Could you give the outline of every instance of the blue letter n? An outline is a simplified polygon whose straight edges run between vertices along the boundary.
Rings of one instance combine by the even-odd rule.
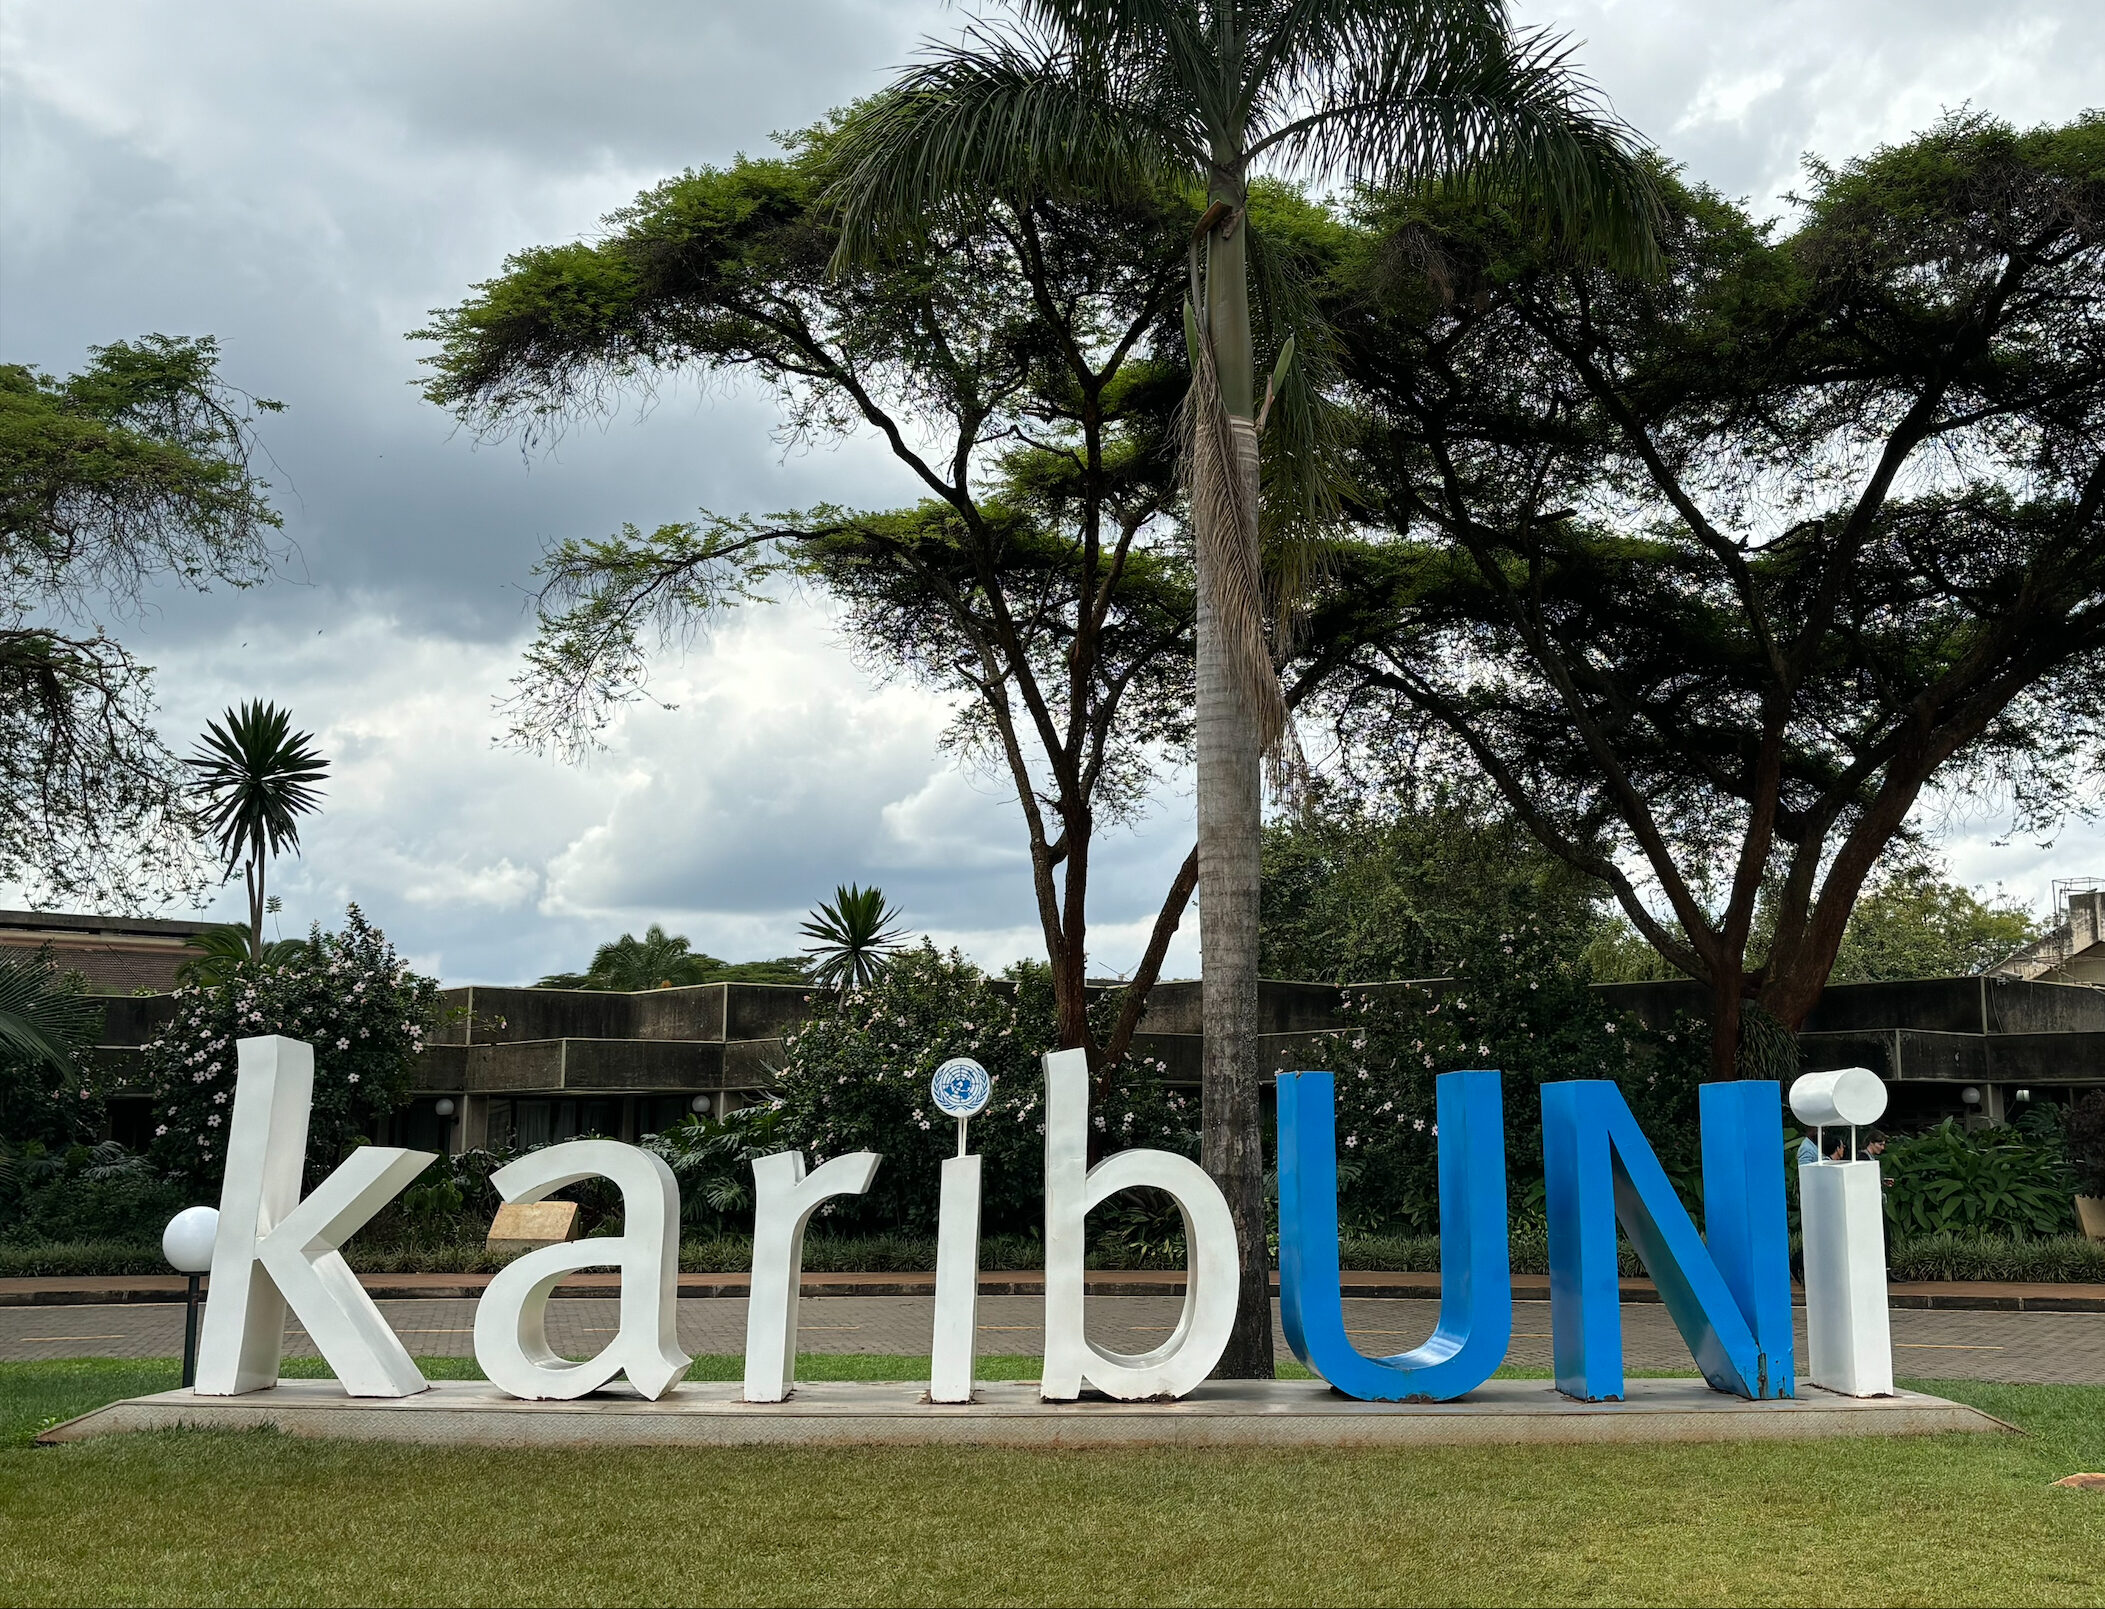
[[[1616,1226],[1619,1219],[1705,1378],[1713,1388],[1751,1399],[1793,1396],[1793,1339],[1778,1084],[1764,1080],[1705,1084],[1699,1091],[1708,1246],[1697,1233],[1615,1083],[1575,1080],[1541,1087],[1556,1389],[1583,1400],[1621,1399],[1624,1385]]]

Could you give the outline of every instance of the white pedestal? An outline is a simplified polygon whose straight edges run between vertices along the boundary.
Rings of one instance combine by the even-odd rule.
[[[1813,1385],[1848,1396],[1883,1396],[1894,1392],[1887,1294],[1881,1175],[1876,1161],[1824,1162],[1801,1166],[1798,1171],[1802,1223],[1808,1334],[1808,1375]]]
[[[974,1154],[944,1160],[941,1171],[937,1271],[929,1400],[938,1403],[969,1403],[973,1400],[976,1351],[976,1311],[981,1210],[981,1156]]]

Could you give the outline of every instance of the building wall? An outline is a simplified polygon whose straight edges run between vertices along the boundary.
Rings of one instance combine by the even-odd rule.
[[[175,988],[177,969],[195,954],[185,941],[214,925],[207,922],[121,918],[0,910],[0,949],[32,951],[48,947],[57,967],[85,975],[91,992],[126,995],[144,990],[163,992]]]

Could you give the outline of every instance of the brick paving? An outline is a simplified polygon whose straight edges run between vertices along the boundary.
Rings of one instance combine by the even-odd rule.
[[[1896,1372],[1902,1376],[2035,1383],[2105,1384],[2105,1313],[1895,1309],[1892,1316]],[[126,1357],[173,1356],[181,1351],[182,1307],[168,1303],[0,1307],[0,1360],[81,1356]],[[800,1349],[809,1352],[919,1355],[928,1352],[933,1301],[922,1295],[807,1296],[800,1311]],[[474,1301],[458,1298],[382,1301],[379,1305],[414,1355],[472,1356]],[[1087,1308],[1092,1339],[1120,1351],[1139,1351],[1167,1336],[1179,1306],[1172,1296],[1090,1296]],[[1346,1299],[1347,1326],[1368,1353],[1400,1352],[1422,1341],[1434,1325],[1437,1303],[1409,1298]],[[980,1350],[986,1354],[1036,1354],[1042,1349],[1042,1297],[992,1294],[980,1298]],[[680,1343],[691,1353],[737,1354],[744,1349],[745,1301],[728,1296],[678,1302]],[[1654,1302],[1624,1305],[1626,1366],[1634,1370],[1689,1370],[1690,1358],[1665,1311]],[[549,1340],[568,1356],[587,1356],[613,1335],[619,1311],[610,1297],[556,1299],[550,1306]],[[1512,1364],[1546,1367],[1551,1358],[1547,1303],[1516,1301]],[[287,1336],[291,1356],[315,1355],[303,1331]],[[1798,1312],[1800,1359],[1804,1348],[1803,1309]]]

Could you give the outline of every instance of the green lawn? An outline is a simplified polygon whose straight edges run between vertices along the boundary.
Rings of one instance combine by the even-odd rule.
[[[2105,1494],[2051,1488],[2058,1475],[2105,1466],[2105,1389],[1915,1382],[2018,1424],[2024,1435],[1771,1444],[1281,1453],[1179,1450],[1060,1452],[950,1449],[509,1451],[298,1441],[272,1433],[154,1432],[40,1450],[26,1444],[37,1425],[106,1400],[174,1384],[172,1363],[89,1360],[0,1366],[0,1600],[9,1603],[766,1603],[1074,1602],[2105,1603]],[[911,1378],[925,1360],[812,1356],[799,1364],[803,1377]],[[988,1376],[1032,1377],[1035,1357],[991,1362]],[[473,1374],[466,1360],[426,1360],[432,1376]],[[709,1358],[696,1375],[734,1377],[738,1360]]]

